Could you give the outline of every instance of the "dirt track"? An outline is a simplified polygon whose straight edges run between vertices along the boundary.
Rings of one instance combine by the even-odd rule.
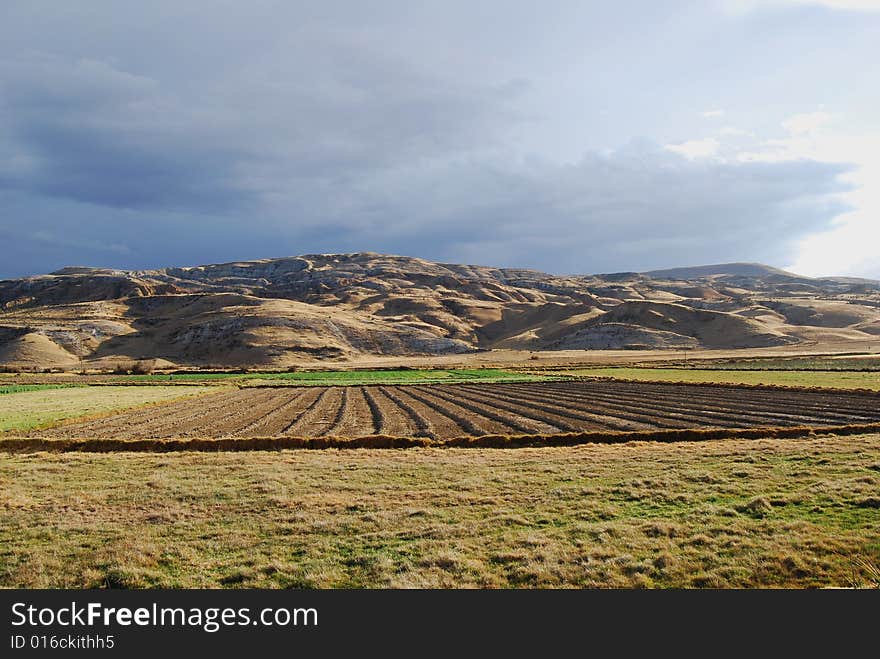
[[[89,422],[73,423],[33,434],[46,438],[137,439],[248,437],[363,437],[367,436],[420,437],[442,440],[466,436],[544,434],[596,431],[645,431],[671,429],[833,426],[880,423],[880,396],[871,393],[801,391],[673,384],[595,381],[506,384],[245,388],[134,411],[124,412]]]

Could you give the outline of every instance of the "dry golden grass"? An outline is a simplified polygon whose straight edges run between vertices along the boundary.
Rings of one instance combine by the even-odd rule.
[[[349,437],[326,435],[314,437],[292,436],[250,437],[197,437],[142,439],[74,437],[70,438],[34,436],[18,437],[11,435],[0,437],[0,451],[17,452],[32,452],[36,451],[108,453],[112,452],[161,453],[187,451],[211,452],[251,451],[350,449],[459,448],[519,449],[529,447],[570,447],[587,444],[620,444],[634,442],[697,442],[727,439],[791,439],[821,436],[848,436],[880,431],[880,423],[828,426],[791,426],[773,427],[668,429],[637,431],[589,431],[572,433],[461,436],[444,439],[408,436],[368,435]]]
[[[876,585],[880,554],[880,434],[849,437],[603,445],[509,450],[477,449],[342,450],[230,453],[118,454],[0,454],[0,586],[45,587],[238,587],[610,587],[795,587]]]

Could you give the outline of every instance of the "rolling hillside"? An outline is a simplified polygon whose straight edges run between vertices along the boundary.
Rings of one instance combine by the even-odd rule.
[[[344,360],[359,355],[436,355],[502,348],[534,351],[639,348],[749,348],[815,342],[826,338],[870,342],[880,337],[880,283],[842,278],[810,279],[758,264],[733,264],[640,273],[559,276],[528,270],[436,263],[416,258],[368,253],[315,255],[146,271],[123,271],[75,266],[37,277],[0,281],[0,365],[16,367],[63,367],[147,358],[178,365],[282,367],[304,361]]]

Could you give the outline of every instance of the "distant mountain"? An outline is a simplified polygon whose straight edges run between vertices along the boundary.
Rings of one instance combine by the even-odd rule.
[[[127,271],[77,266],[36,277],[0,281],[0,364],[23,367],[68,367],[81,363],[105,366],[121,359],[160,359],[175,365],[283,367],[300,363],[344,360],[362,355],[436,355],[494,349],[539,350],[649,349],[692,347],[757,347],[829,340],[867,343],[880,337],[880,285],[864,280],[807,278],[758,264],[730,264],[634,273],[581,276],[557,276],[530,270],[438,263],[416,258],[369,253],[325,254],[143,271]]]
[[[715,276],[750,277],[784,276],[799,279],[804,278],[792,273],[769,266],[757,263],[730,263],[721,264],[674,268],[661,270],[656,270],[642,273],[654,279],[678,279],[685,280],[703,278]]]

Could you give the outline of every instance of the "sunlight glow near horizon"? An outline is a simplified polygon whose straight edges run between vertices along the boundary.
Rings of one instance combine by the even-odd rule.
[[[788,127],[792,132],[792,138],[768,142],[768,157],[777,156],[854,164],[857,169],[840,177],[854,186],[853,190],[840,195],[853,209],[834,218],[830,229],[808,236],[799,243],[796,260],[786,268],[807,276],[851,275],[880,279],[880,189],[877,184],[880,179],[880,134],[853,136],[826,130],[819,124],[806,131],[791,128],[800,125],[795,118],[794,123],[789,122]]]
[[[846,117],[821,110],[801,113],[786,118],[779,123],[786,136],[763,139],[750,132],[730,126],[722,127],[715,136],[666,145],[666,149],[690,159],[710,159],[749,162],[790,162],[805,161],[836,162],[854,166],[854,170],[839,177],[854,188],[837,196],[852,209],[835,217],[828,229],[806,236],[798,243],[794,260],[787,264],[774,264],[784,269],[807,276],[861,276],[880,279],[880,138],[880,134],[851,135],[846,133]],[[708,118],[721,116],[723,111],[702,114]]]

